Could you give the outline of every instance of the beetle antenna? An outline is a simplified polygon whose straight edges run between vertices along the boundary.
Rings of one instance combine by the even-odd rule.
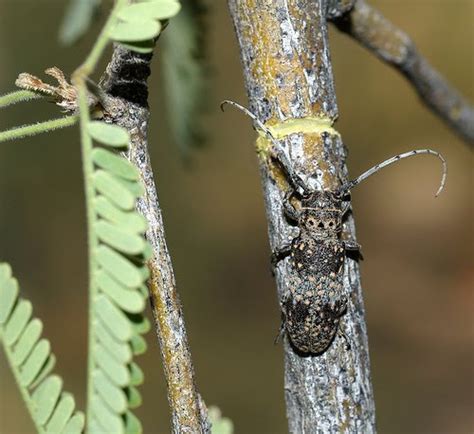
[[[339,190],[339,194],[343,196],[360,183],[383,168],[396,162],[402,159],[421,154],[428,154],[436,156],[442,161],[443,171],[440,186],[434,196],[437,197],[445,187],[447,172],[447,163],[444,157],[439,153],[430,149],[419,149],[400,154],[390,158],[377,165],[372,167],[355,179],[348,182],[342,185]]]
[[[279,146],[271,132],[252,112],[245,107],[231,100],[223,100],[220,105],[222,111],[224,111],[224,107],[228,104],[238,109],[244,113],[252,119],[254,124],[254,128],[261,130],[276,147],[279,148]]]
[[[297,191],[299,187],[303,192],[303,194],[308,194],[308,189],[303,181],[294,171],[291,166],[290,162],[277,141],[269,129],[249,110],[243,106],[231,100],[224,100],[221,104],[221,110],[224,111],[224,107],[226,104],[230,104],[243,112],[253,120],[255,129],[260,129],[273,144],[272,158],[276,159],[288,178],[290,185]]]

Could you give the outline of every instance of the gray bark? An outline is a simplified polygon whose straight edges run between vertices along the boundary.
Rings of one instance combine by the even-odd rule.
[[[345,164],[346,152],[340,135],[331,127],[338,115],[329,50],[326,18],[327,4],[322,0],[228,0],[240,48],[246,86],[251,109],[262,122],[273,125],[293,119],[319,119],[323,127],[307,133],[296,132],[285,136],[280,141],[293,167],[307,183],[316,189],[334,189],[348,176]],[[371,384],[367,336],[358,264],[349,258],[344,268],[344,286],[349,296],[349,307],[340,324],[351,346],[350,350],[346,349],[344,339],[337,337],[326,352],[318,356],[304,357],[295,353],[289,343],[284,338],[285,366],[285,395],[290,433],[340,432],[363,433],[375,432],[375,409]],[[260,169],[268,222],[270,244],[272,251],[294,235],[294,230],[283,217],[282,202],[287,184],[283,175],[260,149]],[[279,300],[287,289],[290,271],[286,262],[281,261],[276,273]],[[355,239],[354,219],[350,215],[344,224],[343,237]]]
[[[150,73],[151,55],[141,55],[124,49],[119,45],[115,45],[112,58],[101,82],[101,87],[107,94],[105,119],[124,127],[130,132],[131,142],[128,157],[139,169],[146,192],[144,196],[138,200],[137,208],[147,220],[149,226],[145,236],[153,247],[154,256],[148,263],[151,275],[148,282],[151,305],[167,383],[168,399],[171,411],[171,424],[173,433],[204,433],[210,430],[207,418],[207,411],[195,385],[193,365],[180,301],[171,260],[166,243],[162,216],[148,150],[147,132],[149,113],[147,101],[148,94],[147,79]]]

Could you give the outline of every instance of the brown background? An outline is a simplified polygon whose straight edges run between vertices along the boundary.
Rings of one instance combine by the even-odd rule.
[[[354,176],[390,155],[427,145],[442,152],[450,163],[447,188],[437,200],[432,197],[440,178],[440,163],[432,157],[419,157],[390,168],[354,190],[353,199],[359,239],[366,257],[362,269],[379,433],[467,433],[473,431],[472,206],[472,151],[419,102],[415,94],[400,76],[343,35],[331,29],[331,46],[340,114],[337,126],[349,149],[349,171]],[[182,163],[176,146],[170,141],[160,86],[159,57],[154,58],[151,91],[152,123],[150,145],[169,243],[184,308],[200,391],[208,404],[216,404],[233,419],[238,433],[286,433],[282,375],[282,348],[272,344],[280,321],[274,284],[269,271],[269,253],[262,196],[252,142],[255,137],[248,119],[235,112],[220,113],[219,103],[224,97],[246,103],[238,52],[225,1],[215,1],[209,20],[213,86],[206,123],[209,133],[208,147],[194,155],[190,168]],[[57,369],[84,409],[87,293],[86,240],[79,141],[76,128],[0,145],[0,260],[10,262],[26,296],[30,298],[58,357]],[[0,94],[12,90],[17,73],[26,71],[41,75],[44,69],[56,64],[69,75],[84,57],[99,28],[99,22],[91,29],[90,37],[71,49],[58,46],[56,36],[63,9],[63,1],[0,0]],[[458,88],[473,101],[473,0],[380,0],[371,2],[411,35],[421,51]],[[145,371],[144,404],[138,411],[147,433],[168,433],[169,418],[161,363],[153,334],[148,334],[149,351],[138,360]],[[2,354],[0,358],[0,430],[2,434],[34,432]],[[0,129],[57,116],[57,108],[44,102],[30,102],[0,112]]]

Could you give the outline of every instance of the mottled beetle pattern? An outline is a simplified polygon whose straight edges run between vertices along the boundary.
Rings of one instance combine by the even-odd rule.
[[[341,235],[344,215],[350,209],[349,194],[351,189],[367,178],[385,167],[402,159],[421,154],[429,154],[440,158],[444,167],[440,186],[435,197],[444,189],[447,172],[447,164],[442,155],[435,151],[428,149],[415,150],[394,156],[371,168],[355,179],[343,184],[337,191],[319,190],[311,190],[294,171],[284,152],[269,130],[252,112],[232,101],[223,101],[240,109],[253,119],[255,127],[265,133],[273,145],[272,156],[284,171],[290,188],[283,200],[283,211],[288,222],[299,229],[298,235],[287,245],[277,248],[272,255],[272,262],[274,269],[284,260],[288,260],[289,273],[287,289],[281,300],[282,320],[282,331],[286,331],[292,345],[298,351],[307,354],[321,354],[327,349],[338,332],[345,337],[338,325],[348,306],[348,295],[343,285],[344,265],[348,252],[355,254],[355,259],[361,258],[360,247],[356,242],[342,240]],[[298,199],[299,206],[294,206],[292,199]]]
[[[297,210],[292,204],[289,196],[284,200],[285,214],[288,220],[299,228],[299,235],[294,238],[290,245],[276,251],[273,255],[274,266],[279,261],[290,255],[289,265],[292,270],[289,277],[289,287],[281,303],[283,318],[283,324],[294,346],[303,353],[321,353],[327,348],[337,332],[340,318],[345,313],[347,306],[347,297],[343,284],[343,271],[346,249],[358,250],[359,246],[355,243],[344,242],[339,239],[342,228],[342,200],[329,191],[317,191],[301,198],[301,207]]]

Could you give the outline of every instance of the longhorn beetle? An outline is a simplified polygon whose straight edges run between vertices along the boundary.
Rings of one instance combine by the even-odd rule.
[[[443,173],[440,186],[435,197],[444,189],[448,165],[442,155],[435,151],[428,149],[415,150],[394,156],[371,168],[353,180],[345,183],[336,190],[311,190],[293,170],[285,154],[267,127],[247,109],[232,101],[225,100],[221,105],[230,104],[236,107],[253,119],[255,128],[262,130],[273,144],[272,154],[274,159],[279,163],[286,175],[290,188],[283,201],[283,211],[288,223],[298,227],[300,233],[288,244],[277,248],[272,255],[272,263],[274,267],[285,258],[290,257],[288,287],[281,300],[282,320],[281,334],[285,329],[291,342],[296,349],[303,353],[321,354],[328,348],[338,331],[340,318],[347,311],[348,295],[344,289],[343,276],[345,257],[351,251],[361,258],[360,247],[355,241],[346,241],[341,239],[343,218],[350,208],[349,196],[350,190],[367,178],[385,167],[405,158],[421,154],[431,154],[441,159],[443,166]],[[290,200],[294,197],[299,199],[300,207],[296,208]]]

